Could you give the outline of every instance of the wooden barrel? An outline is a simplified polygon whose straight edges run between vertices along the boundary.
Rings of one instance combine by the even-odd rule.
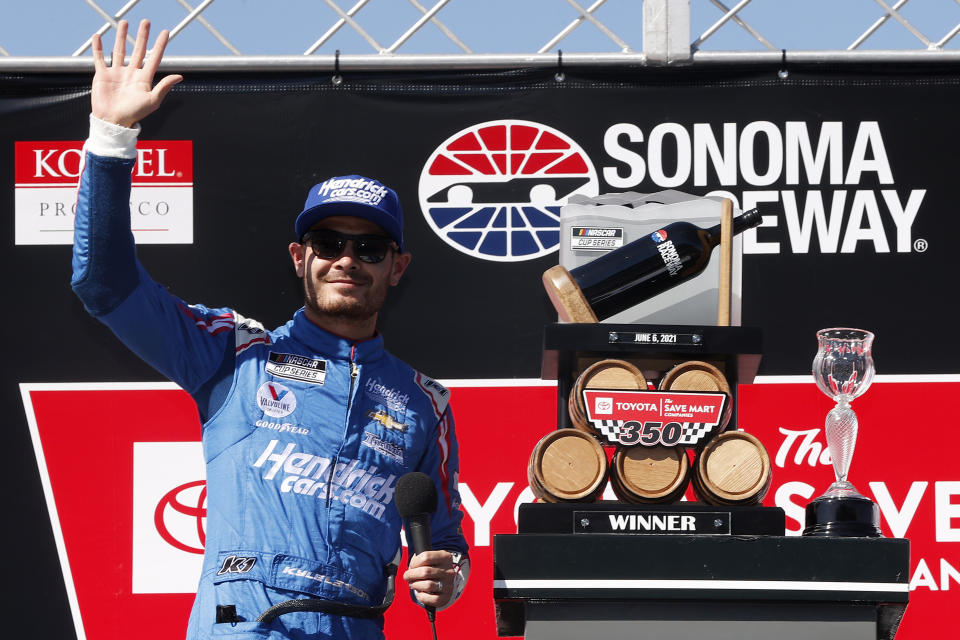
[[[772,475],[769,456],[765,448],[757,438],[743,431],[733,430],[719,435],[708,443],[696,458],[692,475],[692,483],[700,501],[715,505],[747,505],[760,504],[769,489]]]
[[[664,375],[659,386],[660,390],[691,391],[720,391],[729,395],[730,388],[725,376],[715,365],[702,361],[687,361],[676,365]]]
[[[596,431],[588,420],[585,406],[583,402],[582,390],[589,389],[647,390],[647,383],[641,371],[635,366],[627,361],[616,359],[606,359],[594,363],[583,370],[577,378],[570,392],[568,399],[568,410],[572,426],[592,434]]]
[[[689,461],[683,447],[650,446],[619,447],[614,454],[610,467],[610,484],[617,497],[624,502],[648,504],[668,504],[680,501],[687,487],[689,479]]]
[[[529,459],[527,472],[528,482],[535,495],[544,502],[594,502],[605,490],[608,469],[607,459],[603,448],[594,437],[576,429],[559,429],[544,436],[534,448]]]
[[[719,424],[714,433],[720,433],[726,428],[732,415],[732,403],[730,386],[724,374],[715,366],[709,363],[701,361],[686,361],[675,366],[666,373],[661,380],[658,389],[666,391],[685,391],[718,392],[725,393],[728,397],[726,408]]]

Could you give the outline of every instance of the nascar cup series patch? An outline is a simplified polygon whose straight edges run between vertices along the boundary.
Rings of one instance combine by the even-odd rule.
[[[705,439],[708,435],[716,431],[726,413],[728,397],[725,393],[691,392],[671,392],[586,389],[582,391],[588,419],[597,431],[609,442],[629,446],[693,446]]]
[[[326,370],[326,361],[321,359],[314,359],[295,354],[271,352],[265,366],[265,371],[275,376],[313,384],[324,385]]]

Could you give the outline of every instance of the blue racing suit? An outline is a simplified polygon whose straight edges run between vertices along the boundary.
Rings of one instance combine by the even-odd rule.
[[[466,555],[467,545],[460,528],[462,516],[457,486],[458,452],[447,389],[386,352],[380,336],[357,342],[329,333],[309,321],[301,308],[287,324],[270,331],[230,309],[187,304],[150,279],[137,260],[130,225],[129,201],[137,131],[92,120],[91,137],[85,146],[76,213],[72,286],[90,313],[109,327],[130,349],[193,396],[200,412],[207,479],[207,521],[203,569],[188,629],[188,638],[381,638],[383,620],[305,612],[287,613],[268,625],[254,620],[272,605],[293,599],[316,598],[360,606],[380,605],[387,592],[389,566],[399,559],[401,521],[392,500],[396,480],[414,469],[429,474],[438,488],[440,506],[431,521],[432,547]],[[216,623],[217,606],[235,605],[234,621]],[[466,572],[456,584],[460,595]]]

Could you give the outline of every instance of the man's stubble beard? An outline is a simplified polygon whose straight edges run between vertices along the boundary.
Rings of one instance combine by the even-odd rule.
[[[385,301],[389,285],[385,280],[379,284],[372,285],[360,299],[343,296],[321,296],[314,282],[308,278],[304,278],[304,305],[315,314],[319,316],[332,318],[358,324],[362,324],[378,314]]]

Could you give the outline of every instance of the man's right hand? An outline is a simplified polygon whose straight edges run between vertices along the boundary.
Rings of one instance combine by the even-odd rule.
[[[110,67],[105,62],[100,35],[94,35],[92,48],[95,68],[91,94],[92,114],[99,119],[129,128],[157,109],[171,89],[184,78],[180,75],[170,75],[163,78],[153,87],[153,79],[168,40],[169,32],[165,30],[160,33],[149,56],[146,55],[150,26],[146,19],[140,23],[132,56],[128,65],[124,66],[128,22],[121,20],[118,25]]]

